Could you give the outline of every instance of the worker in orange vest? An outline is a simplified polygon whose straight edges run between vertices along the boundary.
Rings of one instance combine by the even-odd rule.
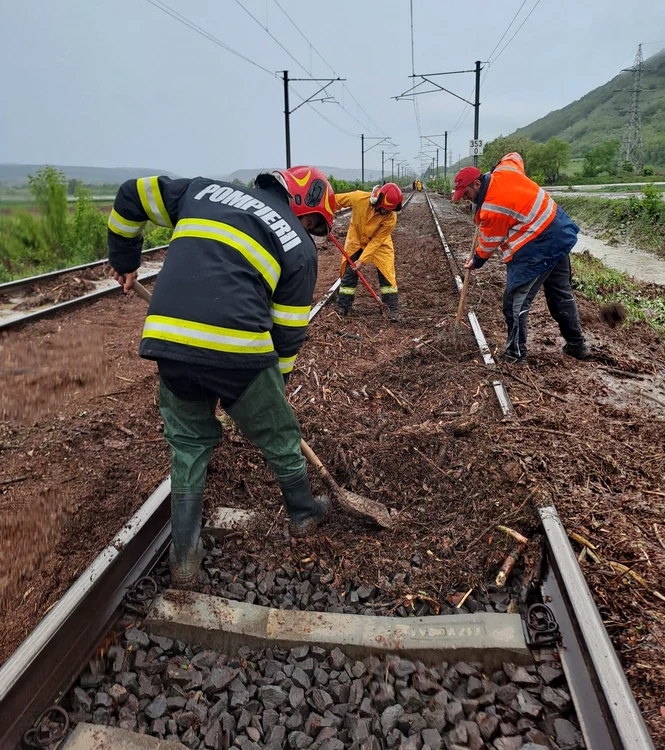
[[[475,221],[479,228],[478,243],[474,256],[464,266],[468,269],[478,269],[501,247],[503,259],[507,265],[507,281],[503,299],[503,311],[507,327],[507,341],[505,351],[499,358],[510,364],[526,363],[527,347],[527,321],[529,310],[538,291],[543,287],[549,311],[556,322],[565,341],[562,353],[582,360],[589,356],[589,348],[582,332],[577,305],[572,291],[570,253],[576,243],[579,228],[541,187],[526,176],[523,160],[518,153],[508,153],[489,173],[483,174],[475,167],[466,167],[457,174],[454,184],[453,202],[466,198],[476,204]]]

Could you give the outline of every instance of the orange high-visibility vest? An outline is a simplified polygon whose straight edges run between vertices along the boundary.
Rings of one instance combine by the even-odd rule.
[[[479,227],[477,254],[484,259],[489,258],[496,249],[501,247],[504,262],[510,262],[517,251],[544,231],[555,218],[557,207],[555,202],[544,189],[526,176],[523,161],[519,154],[512,152],[503,157],[496,168],[492,171],[488,188],[475,220]]]

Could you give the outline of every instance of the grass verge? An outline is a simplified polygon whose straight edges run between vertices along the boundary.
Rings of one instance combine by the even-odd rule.
[[[644,198],[631,197],[627,199],[609,199],[564,195],[556,195],[556,201],[578,224],[596,233],[610,244],[616,244],[620,241],[624,241],[640,249],[651,251],[665,257],[665,203],[662,199],[662,194],[652,186],[648,186]]]
[[[573,288],[582,293],[587,299],[600,304],[619,301],[627,311],[626,325],[644,321],[652,327],[661,337],[665,338],[665,288],[656,285],[637,282],[627,274],[607,267],[601,261],[585,251],[584,253],[571,255],[573,270]]]

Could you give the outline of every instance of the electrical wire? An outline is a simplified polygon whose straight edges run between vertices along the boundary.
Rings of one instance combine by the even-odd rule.
[[[525,4],[526,4],[527,0],[523,0],[523,1],[499,40],[490,54],[486,60],[491,61],[492,56],[499,46],[509,31]]]
[[[414,27],[413,16],[414,18],[413,9],[413,0],[410,0],[410,19],[411,41],[411,52],[412,72],[412,76],[415,76],[415,66],[414,43]]]
[[[541,0],[536,0],[535,4],[506,44],[492,61],[492,56],[503,40],[519,15],[527,0],[524,0],[520,6],[487,59],[485,71],[481,80],[481,87],[484,82],[486,77],[489,72],[491,64],[496,61],[512,41],[539,4]],[[469,105],[465,105],[460,114],[456,123],[451,132],[456,132],[464,123],[468,117],[471,110]],[[474,89],[472,88],[468,96],[473,95]]]
[[[272,76],[276,76],[274,72],[235,50],[182,14],[166,4],[163,0],[145,0],[149,3],[183,25],[234,55]],[[311,74],[279,41],[266,27],[237,0],[238,5],[249,14],[294,61],[302,69],[307,73]],[[342,133],[355,138],[356,134],[352,133],[338,125],[309,103],[307,103],[308,107],[320,117]],[[342,109],[365,129],[366,125],[362,123],[350,113],[347,109],[340,105]],[[305,97],[301,96],[293,87],[289,87],[291,92],[304,102]],[[345,87],[348,93],[358,105],[362,109],[351,92]],[[326,62],[314,47],[310,45],[321,59]],[[288,16],[277,2],[281,10]],[[369,115],[365,114],[371,122]],[[331,66],[326,63],[331,70]]]
[[[311,76],[310,71],[298,61],[295,57],[270,31],[267,26],[264,26],[259,19],[255,16],[244,6],[240,0],[235,0],[236,4],[256,22],[273,40],[304,72]]]
[[[541,2],[541,0],[536,0],[535,4],[517,29],[513,35],[506,44],[496,56],[493,62],[497,60],[509,45],[525,24]]]
[[[251,64],[255,67],[267,73],[274,78],[274,72],[257,63],[248,57],[230,47],[216,37],[187,18],[160,0],[145,0],[150,4],[202,36],[225,50]]]
[[[319,58],[334,75],[339,78],[339,74],[312,43],[306,35],[295,22],[282,6],[278,0],[272,0],[288,20]],[[385,134],[381,127],[370,117],[344,82],[342,82],[342,87],[351,98],[359,109],[376,130],[379,133]],[[346,109],[343,104],[338,102],[339,106],[357,122],[371,133],[373,132],[371,128],[367,128],[367,123],[362,123]]]
[[[304,72],[311,76],[311,72],[304,66],[297,59],[279,40],[269,29],[268,27],[263,25],[260,20],[245,7],[240,0],[235,0],[236,4],[246,12],[271,38]],[[279,4],[276,2],[278,6],[291,22],[308,44],[334,73],[338,77],[338,75],[331,66],[327,63],[316,49]],[[362,123],[343,106],[338,102],[339,106],[350,116],[364,128],[373,133],[372,129],[368,128]],[[335,124],[322,114],[318,110],[308,103],[309,108],[316,112],[331,124]],[[349,132],[337,127],[343,132]],[[355,99],[349,91],[350,96]]]
[[[275,4],[286,17],[302,37],[321,60],[335,76],[339,77],[337,73],[334,69],[320,53],[291,17],[277,0],[273,0]]]
[[[414,23],[413,0],[410,0],[410,16],[411,38],[411,51],[412,71],[412,75],[415,76],[415,56],[414,33]],[[417,96],[411,96],[414,109],[414,113],[419,139],[419,144],[422,149],[422,131]]]

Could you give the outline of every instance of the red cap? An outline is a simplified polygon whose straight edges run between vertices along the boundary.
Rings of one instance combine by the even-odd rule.
[[[452,197],[452,201],[457,201],[461,200],[467,187],[482,176],[481,172],[478,168],[471,166],[462,169],[455,178],[454,183],[454,187],[455,189]]]

